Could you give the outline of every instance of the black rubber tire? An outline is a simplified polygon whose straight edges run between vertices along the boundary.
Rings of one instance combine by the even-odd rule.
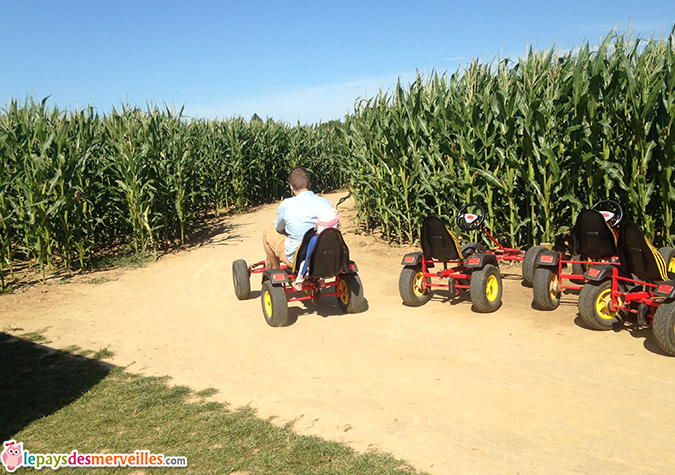
[[[490,313],[496,311],[501,305],[503,289],[501,274],[498,267],[492,264],[487,264],[482,269],[473,271],[471,276],[470,289],[470,296],[475,311],[482,313]],[[492,298],[489,294],[493,294]]]
[[[534,272],[539,256],[548,249],[542,246],[536,245],[528,249],[525,254],[522,265],[523,284],[528,287],[533,287]]]
[[[429,288],[420,289],[420,279],[422,279],[422,265],[419,264],[414,266],[405,266],[401,271],[399,278],[399,292],[405,306],[418,307],[424,305],[431,299],[432,293]]]
[[[609,279],[600,282],[590,281],[585,284],[582,288],[579,295],[578,305],[579,313],[584,322],[591,328],[597,330],[611,330],[615,325],[623,322],[625,315],[625,310],[621,310],[612,315],[611,311],[605,316],[599,314],[596,307],[596,303],[604,292],[611,291],[612,281]]]
[[[262,285],[261,294],[261,299],[263,314],[268,325],[275,327],[285,326],[288,322],[288,311],[284,286],[274,286],[269,280],[265,280]]]
[[[356,313],[363,309],[365,302],[363,286],[358,274],[354,273],[349,273],[347,274],[340,274],[338,277],[338,283],[337,287],[338,291],[345,292],[341,295],[336,296],[339,305],[344,313]]]
[[[659,248],[659,252],[663,257],[666,262],[666,266],[669,274],[674,274],[675,274],[675,248],[665,247]]]
[[[251,291],[250,280],[250,273],[246,261],[242,259],[238,259],[233,262],[232,267],[232,272],[235,295],[240,300],[245,300],[250,298]]]
[[[655,338],[659,346],[668,354],[675,356],[675,302],[673,301],[666,303],[662,303],[656,310],[653,321],[652,330]]]
[[[560,301],[560,283],[558,275],[551,268],[543,267],[537,267],[534,272],[533,289],[534,305],[536,309],[549,311],[558,308]]]
[[[589,266],[586,264],[572,263],[572,274],[577,275],[582,275],[585,273]],[[570,279],[570,282],[574,283],[578,285],[583,285],[585,281],[582,279]],[[578,255],[572,257],[572,261],[578,261],[585,260],[584,256]]]

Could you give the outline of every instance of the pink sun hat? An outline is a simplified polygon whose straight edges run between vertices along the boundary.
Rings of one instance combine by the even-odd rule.
[[[336,228],[339,222],[340,213],[337,209],[333,208],[325,208],[320,211],[318,215],[317,229],[317,233],[320,233],[324,230],[328,228]]]

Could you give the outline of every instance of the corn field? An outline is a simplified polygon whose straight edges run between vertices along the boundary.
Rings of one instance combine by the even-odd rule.
[[[70,113],[27,97],[24,104],[12,99],[0,113],[0,275],[4,289],[18,262],[43,270],[81,268],[102,250],[124,246],[142,254],[184,242],[209,212],[242,209],[289,195],[286,174],[297,165],[311,170],[315,189],[323,192],[348,185],[357,207],[359,223],[365,230],[379,230],[389,241],[410,242],[418,239],[423,218],[432,213],[451,223],[460,206],[473,200],[485,206],[487,228],[506,245],[521,247],[540,242],[564,243],[579,211],[604,198],[621,202],[627,218],[638,222],[657,245],[675,246],[673,227],[675,146],[675,52],[673,30],[667,38],[634,39],[631,35],[612,32],[594,49],[587,43],[569,52],[530,50],[516,62],[507,59],[484,63],[475,61],[451,75],[434,73],[355,104],[355,113],[340,123],[293,127],[267,119],[200,120],[183,117],[182,112],[125,106],[101,116],[92,108]]]
[[[364,229],[380,229],[386,239],[407,242],[418,239],[423,218],[433,213],[452,223],[456,212],[464,204],[474,201],[485,206],[487,227],[509,246],[523,246],[540,242],[563,243],[579,211],[602,199],[614,199],[622,204],[626,217],[637,222],[658,245],[675,245],[673,230],[675,145],[675,52],[673,32],[666,38],[644,40],[612,32],[593,50],[588,43],[568,53],[531,50],[517,61],[501,60],[484,64],[476,61],[452,75],[432,73],[405,87],[399,83],[394,90],[357,102],[354,116],[346,119],[345,132],[350,151],[344,168]]]
[[[234,119],[209,121],[184,118],[182,113],[150,107],[146,110],[125,106],[102,117],[91,108],[73,113],[48,107],[46,100],[38,102],[28,97],[23,105],[12,99],[0,113],[0,274],[4,289],[18,262],[46,271],[57,268],[83,268],[90,258],[105,249],[122,245],[142,254],[184,242],[206,214],[215,210],[242,210],[252,205],[289,196],[287,174],[294,166],[305,166],[312,172],[314,189],[321,191],[343,186],[344,180],[339,164],[347,148],[332,124],[293,127],[272,121]]]

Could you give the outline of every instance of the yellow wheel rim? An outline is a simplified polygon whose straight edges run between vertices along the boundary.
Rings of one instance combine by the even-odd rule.
[[[598,296],[596,303],[596,312],[601,318],[609,320],[613,319],[618,314],[618,310],[610,311],[610,306],[611,302],[612,292],[611,288],[602,291]],[[621,301],[619,300],[616,302],[621,306]]]
[[[550,296],[552,300],[556,300],[558,295],[559,289],[559,282],[558,275],[554,274],[550,282]]]
[[[349,304],[349,289],[348,284],[345,279],[340,278],[338,286],[338,289],[340,293],[340,297],[341,301],[345,304]]]
[[[267,291],[265,291],[264,299],[265,309],[267,315],[270,316],[272,315],[272,299],[270,293]]]
[[[675,273],[675,258],[671,258],[668,264],[668,272]]]
[[[499,287],[499,284],[495,275],[489,275],[486,286],[486,296],[489,301],[493,302],[497,299]]]
[[[417,272],[413,280],[413,290],[414,294],[418,297],[423,297],[426,290],[423,285],[424,281],[423,271],[419,271],[421,272]]]

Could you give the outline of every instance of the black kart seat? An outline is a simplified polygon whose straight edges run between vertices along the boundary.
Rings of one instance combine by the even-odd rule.
[[[605,259],[613,257],[617,255],[617,244],[616,235],[599,211],[592,209],[584,209],[578,216],[572,233],[573,241],[573,253],[576,255],[581,255],[587,258],[598,259]]]
[[[433,259],[441,261],[447,261],[460,260],[464,258],[457,240],[455,236],[449,231],[441,220],[435,216],[427,216],[423,223],[421,237],[421,242],[424,258],[427,260]]]
[[[665,260],[658,251],[649,243],[640,227],[636,223],[630,222],[626,222],[620,227],[619,234],[618,254],[621,267],[628,275],[633,274],[643,281],[659,281],[668,280],[667,266]]]
[[[332,228],[326,228],[317,238],[316,244],[309,258],[309,267],[308,265],[309,276],[316,279],[327,278],[349,271],[349,251],[339,230]]]

